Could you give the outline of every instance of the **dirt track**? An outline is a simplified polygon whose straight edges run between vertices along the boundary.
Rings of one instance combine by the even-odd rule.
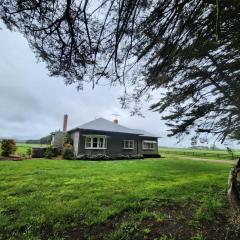
[[[233,164],[234,162],[234,160],[219,160],[215,159],[217,160],[211,159],[201,158],[189,157],[183,156],[185,157],[179,156],[177,156],[178,158],[183,159],[191,160],[196,161],[200,161],[211,162],[216,163]]]

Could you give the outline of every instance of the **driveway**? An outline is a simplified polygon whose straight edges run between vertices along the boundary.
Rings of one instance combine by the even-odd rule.
[[[183,156],[185,157],[179,156],[177,156],[177,158],[182,159],[184,159],[196,161],[203,161],[207,162],[220,163],[227,164],[225,163],[230,164],[234,164],[235,161],[233,160],[223,160],[215,159],[217,160],[211,159],[201,158],[191,157]]]

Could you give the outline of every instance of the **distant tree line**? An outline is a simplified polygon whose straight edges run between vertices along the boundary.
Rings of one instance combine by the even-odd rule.
[[[52,136],[50,135],[43,137],[39,139],[31,139],[26,141],[26,143],[31,144],[51,144]]]

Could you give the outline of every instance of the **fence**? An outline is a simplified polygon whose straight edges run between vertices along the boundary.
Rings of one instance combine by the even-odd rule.
[[[164,150],[160,149],[160,154],[170,154],[179,155],[192,156],[197,157],[212,158],[229,159],[235,159],[240,157],[240,155],[233,154],[227,153],[217,153],[205,152],[197,151],[199,152],[189,151],[178,151],[170,150],[172,151]]]

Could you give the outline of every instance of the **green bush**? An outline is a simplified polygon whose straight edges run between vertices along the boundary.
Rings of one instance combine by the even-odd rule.
[[[92,160],[110,160],[111,159],[108,155],[104,154],[103,154],[97,153],[99,154],[95,154],[91,155],[89,159]]]
[[[78,156],[77,154],[76,160],[89,160],[90,158],[91,157],[87,154],[79,154]]]
[[[68,133],[67,133],[64,135],[63,144],[64,145],[68,144],[73,145],[73,141],[70,134]]]
[[[7,157],[14,153],[16,150],[17,149],[15,140],[11,139],[3,139],[1,143],[2,155],[3,156]]]
[[[45,152],[45,158],[52,159],[50,158],[54,157],[55,153],[54,155],[54,148],[52,146],[48,146]]]
[[[153,154],[143,154],[143,157],[146,158],[161,158],[161,155],[160,154],[156,154],[152,153]]]
[[[32,148],[30,147],[28,148],[26,153],[28,157],[31,157],[32,155]]]
[[[65,144],[63,148],[63,150],[62,155],[64,159],[72,159],[74,158],[74,154],[73,147],[71,144]]]
[[[143,159],[143,155],[141,154],[118,154],[112,159],[117,160],[122,160],[127,159],[125,160],[136,159]]]

